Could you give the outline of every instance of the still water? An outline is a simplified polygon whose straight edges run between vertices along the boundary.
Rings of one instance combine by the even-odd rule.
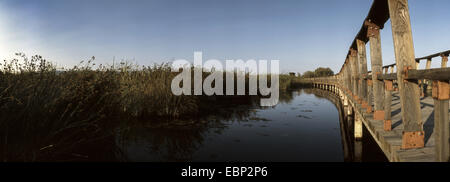
[[[314,89],[301,89],[282,93],[278,105],[268,108],[252,107],[240,108],[236,106],[236,110],[245,110],[245,114],[235,114],[231,117],[225,119],[212,118],[203,124],[162,127],[134,126],[129,128],[115,139],[125,161],[149,161],[153,162],[168,161],[196,161],[205,162],[214,161],[223,162],[227,161],[276,162],[322,162],[365,161],[385,161],[384,155],[372,140],[370,135],[366,130],[363,140],[355,143],[346,128],[347,120],[342,114],[342,106],[336,97],[325,91]]]

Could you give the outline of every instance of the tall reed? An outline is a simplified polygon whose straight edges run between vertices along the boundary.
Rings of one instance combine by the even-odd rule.
[[[25,161],[60,160],[78,156],[74,151],[84,144],[113,135],[113,129],[118,122],[134,121],[134,118],[146,118],[144,121],[198,118],[207,115],[215,115],[226,114],[223,105],[227,104],[234,108],[236,104],[252,104],[255,97],[245,96],[228,97],[224,96],[198,96],[188,95],[176,96],[172,94],[170,86],[172,80],[178,73],[172,72],[168,64],[163,64],[146,67],[130,64],[125,62],[112,66],[94,65],[94,58],[69,69],[59,70],[51,63],[39,56],[28,58],[23,54],[17,54],[22,60],[14,59],[0,64],[0,161]],[[291,83],[292,77],[280,76],[281,89],[287,89]],[[248,75],[246,75],[246,88],[248,88]],[[209,76],[206,72],[203,77]]]

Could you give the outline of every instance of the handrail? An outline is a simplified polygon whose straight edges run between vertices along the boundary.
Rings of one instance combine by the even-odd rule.
[[[329,85],[338,88],[345,96],[357,103],[368,113],[373,113],[373,119],[383,121],[385,131],[390,131],[392,126],[391,121],[391,113],[392,91],[394,91],[394,82],[398,85],[395,89],[399,92],[401,108],[402,116],[403,131],[401,149],[421,148],[425,146],[423,124],[420,107],[420,97],[424,95],[423,91],[424,84],[429,85],[432,80],[432,95],[434,102],[434,119],[437,136],[442,137],[436,139],[436,146],[435,146],[437,161],[446,161],[450,160],[449,141],[450,137],[449,130],[448,108],[450,96],[449,90],[450,70],[447,66],[450,50],[444,51],[423,57],[415,58],[408,6],[408,0],[374,0],[369,12],[363,22],[362,26],[352,42],[340,71],[334,76],[304,79],[313,83]],[[384,24],[391,19],[396,64],[382,65],[380,31],[384,28]],[[441,68],[431,68],[431,58],[442,57]],[[371,71],[367,70],[367,62],[366,47],[368,42],[370,43]],[[421,60],[427,60],[426,69],[417,69]],[[373,94],[373,98],[369,94]]]

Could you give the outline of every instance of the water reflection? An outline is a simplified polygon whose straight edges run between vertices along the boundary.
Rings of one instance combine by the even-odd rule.
[[[187,123],[181,120],[179,125],[168,124],[152,125],[140,125],[121,127],[115,141],[127,160],[132,161],[275,161],[358,161],[361,157],[361,150],[356,145],[351,131],[347,130],[352,124],[344,114],[344,108],[337,97],[326,91],[307,88],[280,93],[280,103],[274,107],[262,108],[258,106],[259,99],[252,99],[248,102],[232,105],[223,106],[208,117]],[[379,160],[377,156],[363,155],[363,160]],[[374,143],[364,141],[373,147]],[[213,112],[212,108],[207,112]]]

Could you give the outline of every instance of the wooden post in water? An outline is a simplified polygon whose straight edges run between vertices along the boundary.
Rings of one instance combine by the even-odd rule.
[[[354,153],[355,155],[354,162],[361,162],[362,160],[362,140],[361,142],[363,135],[363,126],[362,119],[355,111],[354,114],[354,118],[353,116],[354,121],[353,125],[354,129]]]
[[[450,94],[449,92],[450,88],[449,84],[449,80],[443,80],[445,81],[438,80],[434,80],[433,83],[432,95],[434,102],[434,129],[436,149],[436,161],[443,162],[448,162],[450,154],[450,146],[449,144],[450,140],[450,136],[449,131],[450,133],[449,108],[449,98]],[[445,64],[448,60],[448,55],[442,55],[442,62],[441,67],[444,68],[448,66]]]
[[[391,22],[397,70],[397,81],[399,88],[400,99],[402,111],[401,112],[404,127],[402,139],[402,149],[420,148],[424,147],[424,138],[423,123],[421,119],[421,113],[419,93],[419,88],[417,82],[403,79],[405,76],[406,70],[416,68],[412,35],[408,5],[408,0],[388,0],[389,11]]]
[[[373,120],[384,120],[384,85],[383,81],[378,80],[378,76],[382,74],[382,57],[381,46],[380,31],[380,27],[366,20],[365,24],[367,27],[367,37],[369,37],[371,62],[373,91],[374,101],[374,111]]]
[[[355,112],[354,116],[353,120],[354,118],[354,154],[355,154],[354,158],[354,162],[361,162],[362,160],[362,142],[363,128],[362,128],[363,126],[361,117]]]
[[[361,107],[366,109],[368,108],[368,104],[367,99],[368,99],[367,94],[367,80],[365,79],[364,78],[368,71],[367,64],[366,47],[366,43],[363,41],[358,39],[356,40],[357,44],[358,58],[359,72],[358,77],[359,75],[359,94],[361,101],[362,106]]]

